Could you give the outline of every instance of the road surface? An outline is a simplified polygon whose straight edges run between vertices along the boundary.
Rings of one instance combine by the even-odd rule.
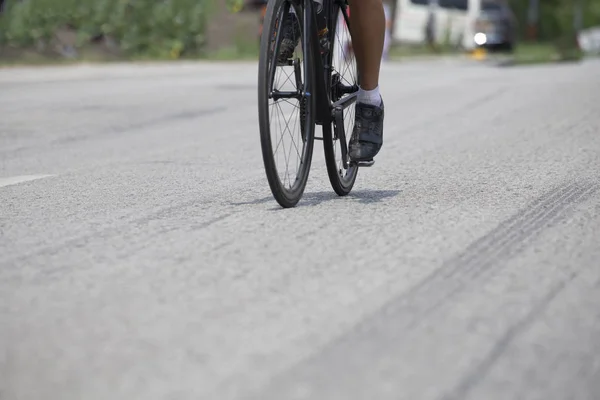
[[[320,141],[315,148],[314,164],[305,196],[296,209],[281,210],[271,196],[262,165],[256,112],[256,66],[251,63],[202,63],[94,66],[0,70],[0,399],[5,400],[327,399],[488,400],[598,400],[600,390],[600,63],[591,61],[584,64],[503,69],[462,61],[385,64],[381,89],[386,101],[385,145],[373,168],[361,170],[353,193],[338,199],[328,184]]]

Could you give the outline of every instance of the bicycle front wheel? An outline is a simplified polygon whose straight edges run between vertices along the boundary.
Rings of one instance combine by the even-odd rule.
[[[315,115],[315,102],[312,94],[314,85],[314,72],[308,40],[303,39],[305,35],[303,27],[304,9],[288,0],[270,0],[266,10],[261,40],[258,83],[258,103],[261,144],[264,165],[271,192],[278,203],[285,208],[294,207],[302,197],[308,178],[311,165],[314,145]]]

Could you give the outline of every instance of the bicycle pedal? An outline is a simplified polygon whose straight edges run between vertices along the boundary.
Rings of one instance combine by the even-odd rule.
[[[366,161],[353,161],[350,163],[359,167],[370,167],[374,165],[375,161],[373,160],[370,160]]]

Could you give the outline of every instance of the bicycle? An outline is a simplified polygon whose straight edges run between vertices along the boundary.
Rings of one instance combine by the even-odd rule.
[[[374,162],[353,162],[348,155],[348,141],[354,122],[354,106],[358,90],[356,61],[346,45],[339,40],[341,29],[350,43],[348,7],[347,0],[323,0],[321,12],[325,13],[328,31],[325,37],[332,46],[324,51],[317,27],[317,13],[315,0],[268,0],[261,39],[258,82],[258,105],[262,155],[269,186],[276,201],[284,208],[295,207],[304,193],[311,166],[315,140],[322,140],[328,177],[333,190],[340,196],[348,195],[354,186],[359,167],[371,167]],[[269,118],[269,100],[280,101],[290,106],[292,100],[299,102],[297,108],[300,118],[300,141],[287,147],[281,143],[285,135],[274,143],[271,136],[273,122],[280,126],[283,121]],[[279,52],[286,23],[297,23],[300,38],[294,52],[301,50],[301,55],[283,60],[279,59]],[[283,158],[288,162],[293,149],[300,159],[296,166],[296,175],[293,180],[288,177],[281,179],[275,153],[281,146],[288,155]],[[295,89],[274,89],[276,70],[279,67],[292,69],[284,83],[295,84]],[[336,54],[348,65],[342,68],[332,65]],[[315,125],[322,125],[322,137],[315,137]],[[289,127],[289,117],[285,122],[289,136],[294,139]],[[297,18],[288,17],[292,9]],[[285,168],[286,176],[289,171],[289,164]],[[282,111],[282,106],[271,107]],[[340,161],[336,159],[338,147]],[[348,78],[343,77],[348,72]],[[348,117],[345,124],[344,117]]]

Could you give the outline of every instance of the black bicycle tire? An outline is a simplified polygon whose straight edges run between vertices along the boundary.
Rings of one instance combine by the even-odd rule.
[[[299,182],[295,190],[289,191],[283,186],[279,178],[273,152],[270,128],[268,88],[270,57],[269,53],[270,39],[274,33],[276,14],[283,3],[290,0],[269,0],[265,14],[262,34],[258,67],[258,102],[259,124],[263,162],[270,189],[275,200],[284,208],[290,208],[296,206],[304,194],[310,171],[314,147],[315,123],[315,112],[316,108],[314,96],[306,96],[307,108],[307,122],[305,126],[306,147],[302,164],[296,178]],[[305,75],[304,90],[312,93],[315,80],[314,65],[310,48],[303,49],[303,60]],[[306,43],[310,47],[309,42],[304,39],[305,34],[301,18],[299,18],[301,27],[301,43]],[[304,15],[304,8],[296,8],[297,15]]]
[[[347,167],[352,171],[349,179],[345,180],[340,176],[337,163],[335,157],[335,148],[333,138],[334,121],[332,120],[331,124],[323,124],[322,130],[323,138],[323,144],[326,167],[330,183],[335,193],[341,196],[346,196],[351,192],[355,184],[359,168],[356,165]],[[335,54],[336,38],[337,23],[330,28],[331,58]],[[341,10],[340,6],[333,4],[332,11],[337,15]],[[346,132],[346,138],[349,138],[351,132]],[[336,16],[336,22],[338,17]]]

